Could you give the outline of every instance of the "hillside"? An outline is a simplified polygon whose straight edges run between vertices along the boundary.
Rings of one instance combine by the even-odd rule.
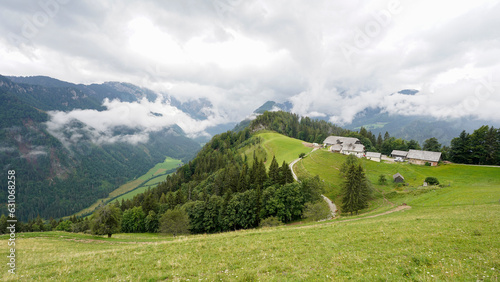
[[[372,218],[363,218],[366,216],[342,217],[326,222],[247,230],[209,235],[195,235],[176,237],[153,234],[116,234],[110,239],[98,236],[57,232],[20,234],[21,239],[17,251],[23,254],[18,266],[18,274],[27,279],[128,280],[193,280],[197,279],[220,280],[339,280],[435,280],[475,280],[496,281],[500,276],[500,202],[500,180],[497,168],[475,166],[449,165],[430,167],[362,161],[372,183],[387,195],[396,193],[389,199],[393,204],[407,203],[412,209]],[[338,172],[336,168],[344,160],[344,156],[318,150],[296,165],[302,173],[318,174],[335,189]],[[391,185],[376,185],[378,174],[391,174],[396,171],[401,172],[411,185],[402,189]],[[270,147],[295,143],[292,149],[297,150],[303,144],[266,131],[261,137]],[[436,176],[446,186],[425,191],[417,187],[426,175]],[[2,280],[13,279],[4,270]],[[1,249],[0,255],[7,255],[7,249]],[[383,207],[371,213],[383,211]],[[52,254],[46,257],[47,249]]]
[[[411,205],[421,205],[421,199],[426,199],[427,204],[456,206],[474,204],[496,204],[500,198],[500,179],[499,175],[500,167],[491,167],[471,166],[456,164],[449,164],[432,167],[413,165],[405,163],[379,163],[364,159],[360,160],[366,171],[367,177],[379,193],[379,197],[385,197],[396,205],[406,202]],[[326,182],[329,189],[326,194],[333,199],[340,200],[340,184],[342,180],[338,169],[345,160],[346,156],[331,153],[324,150],[320,150],[313,153],[295,166],[295,172],[300,176],[318,175]],[[436,177],[444,187],[440,188],[432,187],[422,187],[424,179],[429,176]],[[392,176],[398,172],[403,175],[408,186],[393,185]],[[384,175],[389,182],[385,185],[378,184],[379,175]],[[423,194],[421,198],[412,198],[415,195]]]

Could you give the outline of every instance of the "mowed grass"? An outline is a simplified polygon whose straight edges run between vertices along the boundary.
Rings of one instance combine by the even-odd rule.
[[[34,280],[81,281],[110,280],[114,281],[161,280],[187,281],[201,279],[210,281],[221,280],[246,281],[263,280],[345,280],[349,279],[369,281],[387,280],[394,281],[409,279],[420,281],[438,280],[465,281],[477,280],[496,281],[500,275],[500,204],[483,204],[466,206],[420,207],[379,217],[354,221],[337,221],[305,226],[290,226],[232,232],[209,235],[196,235],[176,238],[159,236],[154,234],[116,234],[111,239],[86,235],[57,232],[25,234],[20,234],[16,246],[16,277],[7,273],[7,266],[3,263],[2,280]],[[0,255],[5,258],[9,249],[5,247],[0,250]],[[5,234],[0,239],[7,240]]]
[[[77,216],[79,216],[93,212],[100,204],[105,203],[113,199],[121,201],[123,199],[132,199],[136,195],[145,192],[149,188],[155,186],[162,181],[164,181],[167,175],[160,175],[167,171],[175,168],[182,164],[181,160],[166,157],[165,161],[157,164],[146,173],[139,177],[122,185],[118,188],[108,194],[108,197],[98,200],[89,207],[75,214]]]
[[[406,163],[379,163],[364,159],[359,159],[365,169],[366,175],[376,190],[385,193],[393,191],[397,193],[396,197],[389,199],[396,204],[406,203],[414,205],[468,205],[500,202],[500,167],[487,167],[450,164],[433,167],[413,165]],[[332,153],[325,150],[318,150],[296,164],[293,169],[299,177],[319,175],[325,182],[328,190],[326,195],[339,201],[340,187],[343,180],[338,170],[347,157],[337,153]],[[444,187],[421,187],[427,176],[436,177]],[[393,175],[399,172],[403,175],[408,186],[396,187],[393,182]],[[379,185],[378,180],[380,175],[386,175],[387,185]],[[427,192],[421,197],[416,198],[413,196]]]
[[[266,162],[266,167],[270,167],[269,166],[274,155],[280,167],[283,161],[289,163],[298,158],[300,153],[304,153],[306,154],[312,151],[312,148],[305,146],[301,140],[295,139],[273,132],[265,132],[257,135],[262,138],[262,142],[260,145],[264,148],[266,155],[265,154]]]

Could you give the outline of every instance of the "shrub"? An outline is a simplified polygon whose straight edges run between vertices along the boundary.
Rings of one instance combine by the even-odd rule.
[[[189,234],[190,221],[187,212],[183,209],[177,208],[172,210],[168,210],[160,217],[159,224],[160,232],[166,234],[171,234],[175,237],[177,235],[185,234]]]
[[[304,213],[304,217],[314,221],[331,218],[332,216],[330,209],[327,203],[323,200],[320,200],[314,203],[307,203],[305,209]]]
[[[62,231],[71,232],[72,224],[74,223],[70,222],[72,221],[66,220],[58,224],[58,226],[56,228],[57,231]]]
[[[387,179],[386,179],[385,175],[381,174],[379,177],[378,181],[380,185],[385,185],[387,183]]]
[[[271,227],[283,225],[283,221],[282,223],[278,218],[274,216],[271,216],[261,221],[260,226],[261,227]]]
[[[306,154],[304,153],[300,153],[299,155],[299,159],[300,157],[301,159],[305,157]]]
[[[427,181],[428,185],[439,185],[439,182],[437,178],[433,177],[427,177],[425,180],[426,183]]]

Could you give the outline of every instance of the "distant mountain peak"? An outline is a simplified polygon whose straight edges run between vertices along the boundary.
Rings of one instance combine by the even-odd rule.
[[[293,107],[293,105],[290,101],[286,101],[283,103],[278,103],[274,101],[268,101],[254,111],[255,114],[261,114],[265,112],[266,111],[274,111],[278,110],[290,112]]]
[[[413,89],[405,89],[403,90],[402,90],[398,92],[399,94],[410,95],[414,95],[420,91]]]

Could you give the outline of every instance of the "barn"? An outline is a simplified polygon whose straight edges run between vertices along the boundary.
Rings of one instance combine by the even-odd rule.
[[[373,152],[366,152],[365,157],[370,160],[378,162],[382,161],[381,160],[381,153]]]
[[[407,158],[408,152],[404,151],[397,150],[394,150],[391,152],[391,156],[394,158],[404,160]]]
[[[404,183],[404,177],[399,173],[395,173],[397,174],[393,175],[394,182],[397,183]]]
[[[425,165],[426,163],[430,163],[431,166],[437,166],[441,158],[441,152],[436,152],[417,150],[409,150],[407,157],[409,163],[421,165]]]

